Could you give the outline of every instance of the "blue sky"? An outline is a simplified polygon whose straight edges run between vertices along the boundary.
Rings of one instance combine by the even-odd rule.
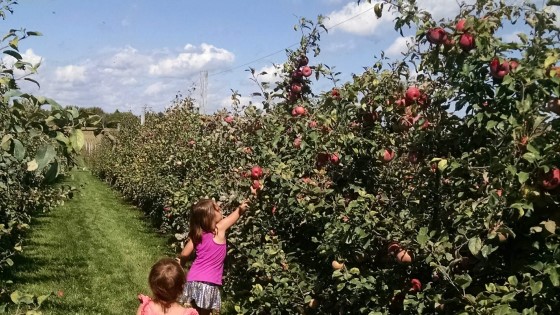
[[[382,19],[376,19],[371,3],[346,0],[281,0],[207,1],[100,0],[90,1],[62,0],[22,0],[14,8],[15,13],[0,23],[5,31],[11,28],[42,32],[44,36],[31,38],[20,43],[20,51],[29,62],[42,61],[38,74],[32,77],[41,83],[41,88],[21,83],[22,90],[53,98],[63,105],[98,106],[109,112],[116,110],[140,113],[142,105],[146,105],[156,112],[168,106],[178,92],[187,94],[190,87],[199,85],[201,71],[209,71],[206,113],[229,106],[231,90],[237,90],[243,95],[242,102],[248,104],[251,94],[259,89],[249,80],[248,67],[271,72],[273,64],[283,63],[286,59],[284,49],[298,42],[301,34],[292,29],[301,17],[314,20],[320,14],[328,17],[327,26],[333,26],[327,35],[323,33],[321,43],[322,53],[310,63],[324,63],[343,73],[341,79],[349,79],[352,73],[361,73],[364,67],[372,65],[382,50],[396,59],[407,44],[393,29],[392,18],[386,13]],[[418,0],[419,6],[432,12],[436,18],[454,18],[458,11],[456,0]],[[330,83],[321,81],[313,88],[322,90],[330,89]],[[502,36],[513,37],[515,30],[505,29]],[[195,91],[192,96],[199,99],[199,91]]]

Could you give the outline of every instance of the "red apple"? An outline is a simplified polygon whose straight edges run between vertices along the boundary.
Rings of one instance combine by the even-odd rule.
[[[252,187],[252,188],[256,190],[260,190],[261,188],[261,184],[259,180],[253,180]]]
[[[335,99],[339,99],[340,97],[340,93],[338,89],[334,88],[331,91],[331,96]]]
[[[293,142],[294,147],[298,149],[301,147],[302,140],[301,137],[296,137]]]
[[[336,165],[339,164],[339,157],[337,153],[332,153],[329,158],[329,159],[331,163]]]
[[[292,112],[292,116],[301,116],[305,114],[306,113],[306,109],[302,106],[297,106],[293,108]]]
[[[263,174],[262,168],[259,166],[253,166],[251,170],[251,177],[253,180],[257,180],[261,178]]]
[[[413,259],[411,253],[408,251],[403,249],[396,253],[396,261],[401,264],[407,264],[411,263]]]
[[[318,125],[319,124],[315,121],[310,121],[308,124],[309,127],[312,128],[316,128]]]
[[[457,23],[455,28],[457,32],[462,32],[464,31],[466,19],[462,18],[464,19],[460,19]]]
[[[234,119],[232,116],[228,116],[224,118],[224,121],[228,123],[232,123]]]
[[[493,58],[490,63],[490,74],[495,78],[499,79],[503,79],[503,77],[509,73],[510,69],[510,62],[506,61],[500,62],[498,58]]]
[[[542,187],[548,190],[552,190],[556,188],[560,185],[560,169],[556,168],[552,168],[547,174],[546,173],[542,181]]]
[[[395,153],[392,149],[391,149],[385,149],[383,152],[382,159],[385,163],[389,162],[394,159]]]
[[[299,83],[292,83],[291,86],[291,92],[296,94],[300,93],[302,89],[302,85]]]
[[[312,75],[312,70],[309,66],[305,66],[301,68],[301,72],[303,76],[308,77]]]
[[[467,52],[471,50],[475,47],[475,41],[474,36],[468,33],[463,33],[465,34],[461,35],[459,42],[460,47],[465,51]]]
[[[418,100],[420,98],[421,94],[420,90],[416,86],[412,86],[408,88],[405,94],[407,103],[408,102],[414,102]]]
[[[432,43],[437,45],[445,43],[446,39],[447,39],[447,35],[446,31],[442,28],[440,27],[436,27],[438,28],[433,28],[428,30],[426,35],[428,42]]]
[[[422,285],[420,280],[415,278],[413,279],[411,279],[410,284],[411,286],[410,291],[413,292],[418,292],[422,290]]]

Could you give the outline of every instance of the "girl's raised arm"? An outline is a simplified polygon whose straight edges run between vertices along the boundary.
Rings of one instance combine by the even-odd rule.
[[[222,233],[224,232],[236,223],[240,217],[246,210],[248,206],[248,202],[249,201],[245,200],[231,213],[226,217],[219,221],[216,225],[217,229],[218,229],[218,233]]]

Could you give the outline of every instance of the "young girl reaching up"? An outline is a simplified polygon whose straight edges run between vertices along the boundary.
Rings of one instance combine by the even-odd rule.
[[[226,256],[226,231],[235,224],[248,207],[248,200],[243,201],[231,214],[224,218],[221,209],[217,203],[209,199],[202,199],[193,206],[192,211],[188,236],[189,240],[182,251],[179,258],[181,266],[185,265],[187,258],[196,250],[196,257],[187,275],[187,283],[178,302],[188,304],[193,302],[200,315],[211,314],[212,310],[220,310],[221,302],[220,288],[222,284],[222,278],[224,263]],[[257,193],[252,190],[253,194]]]
[[[185,276],[183,268],[174,259],[168,258],[163,258],[153,265],[148,278],[150,288],[153,294],[153,299],[147,296],[140,294],[138,297],[141,303],[137,311],[137,315],[198,315],[198,312],[192,308],[185,308],[176,302],[177,298],[181,295],[185,281]]]

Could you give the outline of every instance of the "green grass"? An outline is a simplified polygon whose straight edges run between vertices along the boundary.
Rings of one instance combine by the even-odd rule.
[[[39,295],[51,292],[63,291],[63,297],[52,297],[42,305],[41,310],[44,314],[133,314],[139,304],[136,297],[138,293],[150,294],[146,279],[153,263],[161,257],[172,254],[163,237],[157,234],[142,217],[137,209],[124,203],[119,195],[86,171],[74,171],[69,183],[81,189],[75,197],[46,215],[36,219],[24,247],[24,254],[17,262],[15,281],[18,290]]]

